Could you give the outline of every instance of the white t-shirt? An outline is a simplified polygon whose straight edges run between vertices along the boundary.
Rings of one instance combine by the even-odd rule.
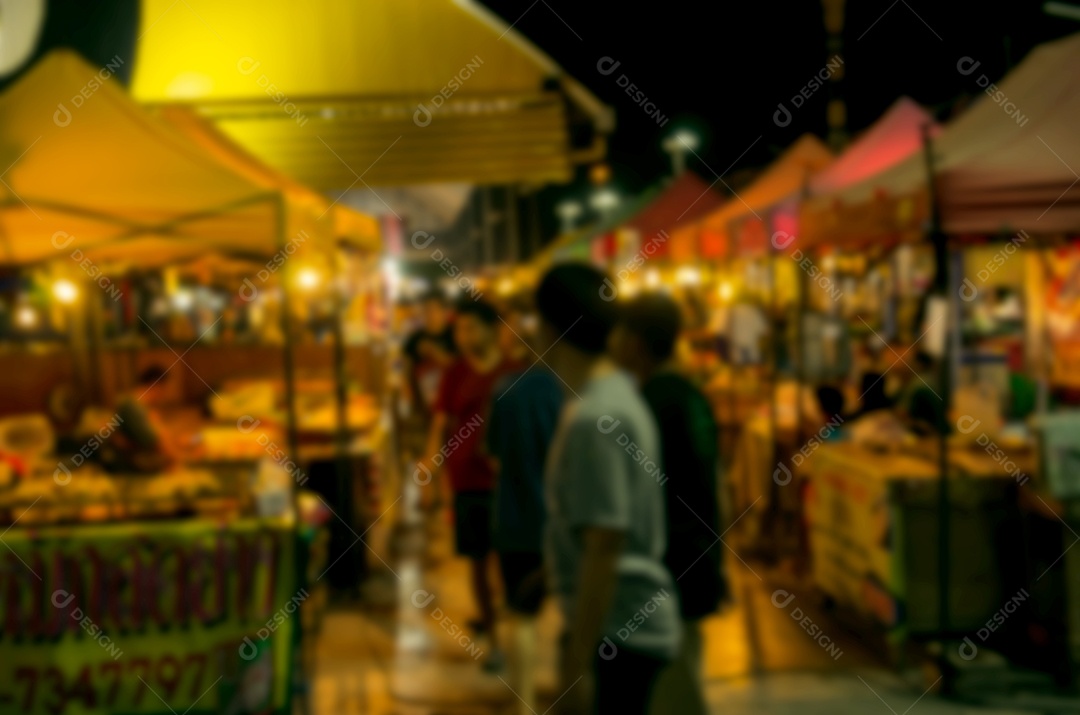
[[[632,380],[624,373],[615,371],[589,380],[578,398],[572,398],[564,405],[547,458],[545,476],[548,511],[545,539],[545,554],[552,584],[569,624],[576,601],[582,551],[581,530],[587,526],[615,529],[625,533],[624,551],[617,564],[617,584],[610,611],[601,632],[608,653],[612,645],[664,658],[674,658],[680,645],[679,607],[673,581],[662,560],[667,545],[659,436],[655,422]]]

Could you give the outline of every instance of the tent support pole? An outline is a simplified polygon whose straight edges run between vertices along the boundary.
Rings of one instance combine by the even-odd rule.
[[[287,436],[290,453],[295,461],[299,459],[295,375],[295,346],[294,323],[292,319],[291,272],[287,270],[282,272],[280,280],[281,292],[281,315],[283,338],[283,363]],[[274,199],[278,251],[282,251],[286,249],[284,200],[280,193]]]
[[[951,572],[950,567],[951,520],[949,486],[948,428],[947,421],[952,385],[951,375],[953,355],[953,338],[946,337],[939,374],[941,391],[943,418],[937,426],[939,454],[938,525],[938,631],[946,638],[951,628],[950,607]],[[958,312],[957,293],[953,290],[952,267],[947,246],[947,237],[943,229],[940,210],[940,199],[936,187],[933,149],[929,124],[922,127],[922,139],[927,177],[927,183],[930,206],[930,238],[934,248],[936,268],[933,291],[949,302],[946,320],[952,323],[945,328],[959,335],[959,325],[954,322]],[[949,691],[952,683],[945,683],[945,691]]]
[[[349,436],[346,353],[343,321],[345,309],[345,304],[342,289],[338,282],[338,273],[336,263],[336,256],[332,256],[331,262],[334,267],[334,274],[330,279],[330,289],[332,293],[332,355],[334,378],[336,418],[335,443],[335,477],[336,483],[335,494],[343,496],[349,502],[338,506],[344,518],[355,524],[354,507],[356,503],[354,488],[355,483],[350,465],[349,452]],[[351,584],[357,588],[360,577],[363,571],[364,561],[356,557],[358,552],[353,552],[349,560],[355,568],[348,569],[355,581]]]
[[[778,332],[781,322],[779,294],[776,283],[777,278],[776,261],[778,254],[773,241],[769,239],[766,257],[768,264],[769,296],[769,311],[772,315],[769,321],[770,349],[768,390],[769,408],[769,426],[772,444],[771,466],[779,463],[781,451],[778,420],[777,397],[780,369],[779,353],[782,337]],[[782,539],[783,511],[778,486],[773,479],[768,487],[776,497],[773,501],[772,541],[770,545],[774,554],[780,551],[778,542]]]

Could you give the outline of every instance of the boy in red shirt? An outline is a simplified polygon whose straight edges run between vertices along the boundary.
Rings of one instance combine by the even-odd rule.
[[[429,438],[427,468],[433,472],[444,465],[453,495],[456,549],[459,554],[470,559],[473,591],[480,613],[480,621],[475,624],[478,631],[490,635],[493,653],[488,665],[493,668],[502,667],[495,640],[493,596],[487,561],[492,551],[491,532],[494,474],[491,463],[483,451],[483,434],[490,407],[494,385],[506,371],[498,341],[499,314],[489,303],[477,301],[462,305],[457,312],[454,324],[454,337],[460,356],[443,374],[433,409],[434,414]]]

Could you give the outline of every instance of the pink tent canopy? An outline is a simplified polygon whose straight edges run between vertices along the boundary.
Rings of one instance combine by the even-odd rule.
[[[863,181],[880,173],[922,150],[922,128],[929,127],[931,137],[937,137],[942,129],[922,106],[905,96],[896,100],[878,120],[856,138],[835,161],[810,179],[810,195],[827,194]]]
[[[993,233],[1023,230],[1043,233],[1080,230],[1080,145],[1076,140],[1076,124],[1080,111],[1080,33],[1038,47],[1000,83],[994,85],[969,59],[961,60],[957,69],[968,76],[974,88],[982,88],[985,93],[977,103],[943,130],[933,145],[937,183],[944,229],[951,233]],[[866,230],[885,233],[895,229],[892,212],[868,209],[883,200],[915,199],[926,192],[927,180],[925,161],[920,152],[861,182],[820,194],[807,208],[808,213],[834,211],[833,225],[845,224],[845,216],[875,216],[876,225]],[[816,226],[828,225],[830,221],[813,221]]]

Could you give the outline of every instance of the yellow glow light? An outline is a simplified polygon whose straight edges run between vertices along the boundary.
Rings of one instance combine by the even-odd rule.
[[[36,326],[38,322],[38,315],[34,308],[28,305],[22,305],[17,308],[15,316],[16,323],[20,326],[26,328],[31,328]]]
[[[676,275],[677,282],[681,285],[696,285],[700,283],[701,279],[700,271],[696,268],[690,266],[686,266],[679,269]]]
[[[732,284],[728,280],[720,283],[718,290],[721,300],[728,301],[732,298],[734,291]]]
[[[321,278],[319,272],[310,268],[306,268],[299,271],[297,277],[297,282],[300,287],[305,290],[312,290],[317,287],[320,283]]]
[[[497,292],[501,295],[508,295],[512,293],[515,287],[512,279],[508,278],[502,278],[497,285]]]
[[[190,310],[194,303],[194,297],[191,291],[182,289],[175,292],[172,297],[172,301],[174,306],[177,310],[184,311]]]
[[[70,304],[74,302],[78,295],[78,290],[75,284],[68,280],[64,279],[59,279],[53,283],[53,296],[60,302],[66,304]]]
[[[644,283],[647,288],[657,288],[661,282],[660,272],[654,268],[649,268],[644,275]]]

